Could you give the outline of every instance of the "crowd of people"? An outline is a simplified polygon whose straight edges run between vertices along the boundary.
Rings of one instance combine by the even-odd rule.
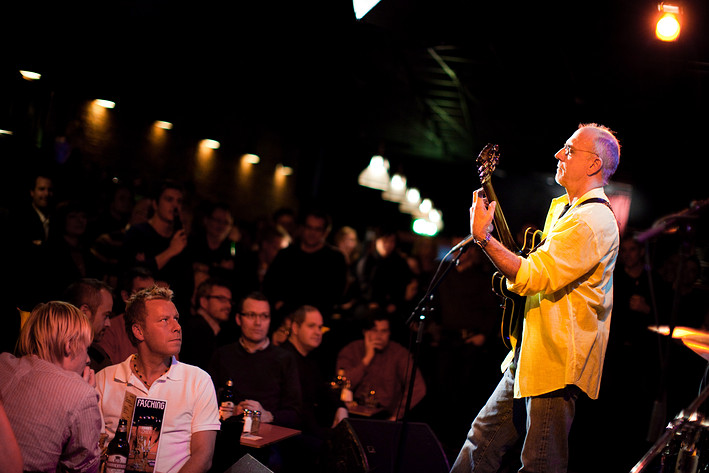
[[[333,230],[331,216],[317,208],[277,210],[252,226],[238,225],[228,203],[204,201],[185,209],[186,190],[179,182],[158,182],[153,195],[137,198],[131,186],[114,184],[105,205],[97,212],[84,201],[53,202],[53,176],[39,173],[31,177],[26,200],[1,215],[3,257],[14,270],[3,297],[0,384],[0,425],[7,471],[98,471],[103,449],[115,435],[128,402],[136,397],[167,401],[158,442],[155,471],[211,471],[221,473],[248,452],[274,471],[319,471],[332,451],[332,432],[358,405],[371,409],[372,418],[396,421],[404,418],[428,423],[437,435],[455,471],[468,471],[473,463],[489,462],[499,468],[501,458],[477,457],[492,427],[542,442],[544,435],[496,423],[497,412],[487,402],[500,378],[500,365],[508,349],[499,333],[500,301],[491,289],[490,276],[500,270],[520,293],[545,293],[535,272],[565,281],[568,276],[548,270],[545,247],[523,264],[503,250],[488,228],[495,207],[478,194],[470,215],[474,243],[455,255],[455,263],[425,305],[427,313],[423,340],[414,344],[418,323],[410,323],[431,280],[440,254],[466,236],[453,234],[450,241],[423,239],[402,244],[400,229],[380,225],[363,233],[347,225]],[[707,329],[706,293],[698,286],[700,261],[694,256],[667,257],[660,268],[649,268],[631,229],[618,236],[613,215],[604,206],[571,206],[571,214],[559,213],[554,202],[547,235],[558,221],[577,232],[578,218],[603,227],[604,250],[593,249],[603,263],[594,287],[602,303],[589,305],[590,320],[605,322],[611,301],[606,298],[608,282],[614,279],[612,331],[602,323],[587,348],[574,355],[593,359],[593,366],[577,362],[572,372],[520,348],[538,343],[523,337],[521,330],[495,395],[502,403],[517,397],[543,399],[558,414],[589,397],[601,399],[577,416],[577,433],[568,438],[572,449],[594,435],[608,435],[597,419],[626,415],[627,405],[618,402],[628,389],[637,393],[632,427],[614,431],[625,444],[632,443],[620,461],[632,466],[649,443],[646,420],[658,396],[667,400],[669,416],[688,403],[703,373],[702,358],[679,349],[668,354],[649,327],[661,323]],[[588,153],[588,167],[604,165],[596,157],[593,133],[605,138],[606,128],[580,128],[556,157],[570,169],[559,174],[569,198],[586,194],[572,186],[584,181],[593,200],[606,198],[599,189],[611,173],[571,174],[573,152]],[[302,434],[262,450],[239,446],[244,413],[259,411],[261,422],[302,430]],[[556,454],[538,460],[567,464],[568,447],[560,443]],[[531,314],[559,304],[559,296],[540,298]],[[556,367],[559,380],[534,376],[534,368]],[[222,391],[229,385],[233,407],[219,404]],[[575,250],[564,253],[570,269],[579,263]],[[543,322],[525,329],[524,337],[546,329]],[[518,461],[537,461],[536,452],[522,451]],[[527,408],[527,416],[538,416],[536,405]],[[554,256],[555,268],[560,267],[561,253]],[[47,406],[54,415],[48,423]]]
[[[224,471],[248,451],[275,471],[298,471],[304,463],[318,469],[327,450],[330,433],[356,403],[375,408],[375,419],[403,419],[412,356],[405,346],[411,330],[404,325],[405,312],[413,307],[419,276],[410,256],[397,247],[397,231],[378,228],[369,250],[352,227],[344,227],[331,238],[331,216],[317,209],[302,210],[279,209],[259,224],[255,231],[236,225],[228,203],[203,201],[194,209],[184,208],[185,190],[177,181],[160,181],[153,196],[137,199],[130,187],[116,184],[104,210],[94,214],[84,201],[53,202],[53,176],[38,174],[33,177],[26,201],[4,214],[3,255],[18,270],[9,287],[2,316],[6,367],[0,374],[3,388],[43,382],[36,357],[83,376],[85,386],[93,385],[100,396],[92,398],[101,426],[85,415],[79,425],[64,432],[33,431],[23,423],[28,411],[37,408],[44,390],[30,397],[3,392],[2,400],[14,429],[27,471],[46,471],[45,464],[34,461],[51,461],[69,470],[94,471],[99,464],[98,434],[105,433],[104,448],[115,434],[127,394],[168,401],[158,455],[159,471]],[[302,434],[269,450],[237,449],[244,410],[259,411],[262,422],[300,429]],[[41,332],[37,344],[55,343],[48,358],[18,347],[17,341],[36,328],[42,310],[54,316],[41,323],[45,330],[67,329],[57,317],[79,316],[90,330],[69,347]],[[233,385],[237,403],[230,418],[221,417],[217,400],[228,379]],[[338,369],[344,369],[354,396],[347,405],[330,383]],[[75,392],[56,391],[58,409],[76,422]],[[59,445],[74,445],[77,450],[54,448],[38,460],[34,446],[43,434]],[[417,369],[412,409],[422,402],[427,385]],[[360,361],[352,354],[338,358],[361,339],[366,340]],[[68,369],[59,355],[73,358],[75,367]],[[22,409],[16,408],[20,398],[29,403]]]

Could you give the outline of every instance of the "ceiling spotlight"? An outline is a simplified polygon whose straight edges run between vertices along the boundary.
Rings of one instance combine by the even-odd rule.
[[[363,18],[372,8],[378,4],[380,0],[353,0],[353,7],[355,14],[356,19],[359,20]]]
[[[401,212],[410,214],[414,214],[418,209],[421,203],[421,198],[419,190],[415,188],[410,188],[406,190],[406,196],[404,201],[400,204],[399,208]]]
[[[38,80],[41,78],[41,74],[35,72],[24,70],[19,70],[20,73],[25,80],[32,81]]]
[[[678,40],[681,30],[681,24],[680,19],[681,13],[679,5],[668,4],[663,2],[658,4],[658,10],[660,14],[659,18],[656,24],[655,33],[656,37],[661,41],[670,42]]]
[[[389,167],[389,162],[381,156],[377,155],[372,157],[368,166],[360,174],[358,178],[358,183],[363,186],[384,191],[388,189],[390,181],[388,173]]]
[[[394,174],[391,178],[387,189],[382,192],[382,198],[388,201],[400,203],[404,201],[406,194],[407,187],[406,184],[406,178],[400,174]]]

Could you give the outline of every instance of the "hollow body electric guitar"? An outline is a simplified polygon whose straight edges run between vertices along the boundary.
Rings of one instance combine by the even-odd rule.
[[[525,230],[523,247],[520,249],[509,228],[503,213],[502,208],[491,183],[491,177],[500,158],[499,145],[487,144],[480,153],[476,161],[480,181],[487,198],[488,202],[497,202],[494,214],[494,225],[498,239],[507,249],[521,256],[526,256],[533,251],[541,235],[540,231]],[[498,271],[493,274],[492,279],[493,292],[501,298],[501,307],[503,311],[501,325],[501,333],[503,341],[508,348],[512,348],[511,337],[518,340],[521,334],[522,323],[526,297],[515,294],[508,290],[506,286],[506,278]]]

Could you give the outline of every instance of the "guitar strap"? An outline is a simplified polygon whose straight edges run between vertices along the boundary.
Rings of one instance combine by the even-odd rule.
[[[510,324],[510,338],[513,348],[515,347],[517,342],[521,338],[522,324],[522,317],[517,317],[517,320],[512,320]],[[577,207],[591,203],[600,203],[606,205],[611,211],[615,215],[609,201],[599,197],[595,197],[586,200],[578,204]],[[557,220],[561,219],[570,208],[571,204],[566,204],[563,209]],[[546,237],[535,246],[534,246],[530,252],[531,253],[545,243]],[[617,224],[617,217],[616,222]]]
[[[611,211],[615,216],[614,212],[610,203],[606,200],[602,198],[598,197],[594,197],[586,200],[580,203],[575,207],[579,207],[591,203],[600,203],[606,205]],[[556,221],[560,220],[571,207],[571,205],[567,203],[564,207],[560,215],[558,216]],[[547,238],[544,238],[536,245],[531,249],[530,253],[534,252],[538,248],[543,245]],[[617,224],[617,217],[616,222]]]

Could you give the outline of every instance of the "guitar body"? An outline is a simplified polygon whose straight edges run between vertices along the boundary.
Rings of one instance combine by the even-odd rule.
[[[493,291],[497,296],[501,298],[502,317],[501,322],[501,333],[504,344],[511,349],[513,345],[509,337],[514,336],[517,340],[521,335],[521,323],[523,319],[525,306],[526,298],[508,290],[506,283],[507,279],[498,271],[492,275],[492,285]],[[540,241],[542,231],[531,228],[525,229],[525,245],[517,254],[526,257],[535,247]]]
[[[488,144],[481,152],[477,159],[479,177],[484,191],[489,202],[497,202],[494,218],[494,226],[496,230],[498,239],[505,247],[517,254],[525,257],[534,250],[540,239],[541,231],[529,228],[525,230],[523,248],[519,249],[517,244],[510,231],[504,216],[501,206],[490,181],[491,176],[499,159],[499,151],[497,145]],[[503,311],[501,323],[501,334],[503,341],[508,348],[512,348],[512,342],[511,338],[518,339],[521,335],[522,322],[524,314],[526,297],[518,295],[508,290],[506,284],[506,278],[499,272],[495,272],[492,277],[492,291],[501,298],[501,307]]]

